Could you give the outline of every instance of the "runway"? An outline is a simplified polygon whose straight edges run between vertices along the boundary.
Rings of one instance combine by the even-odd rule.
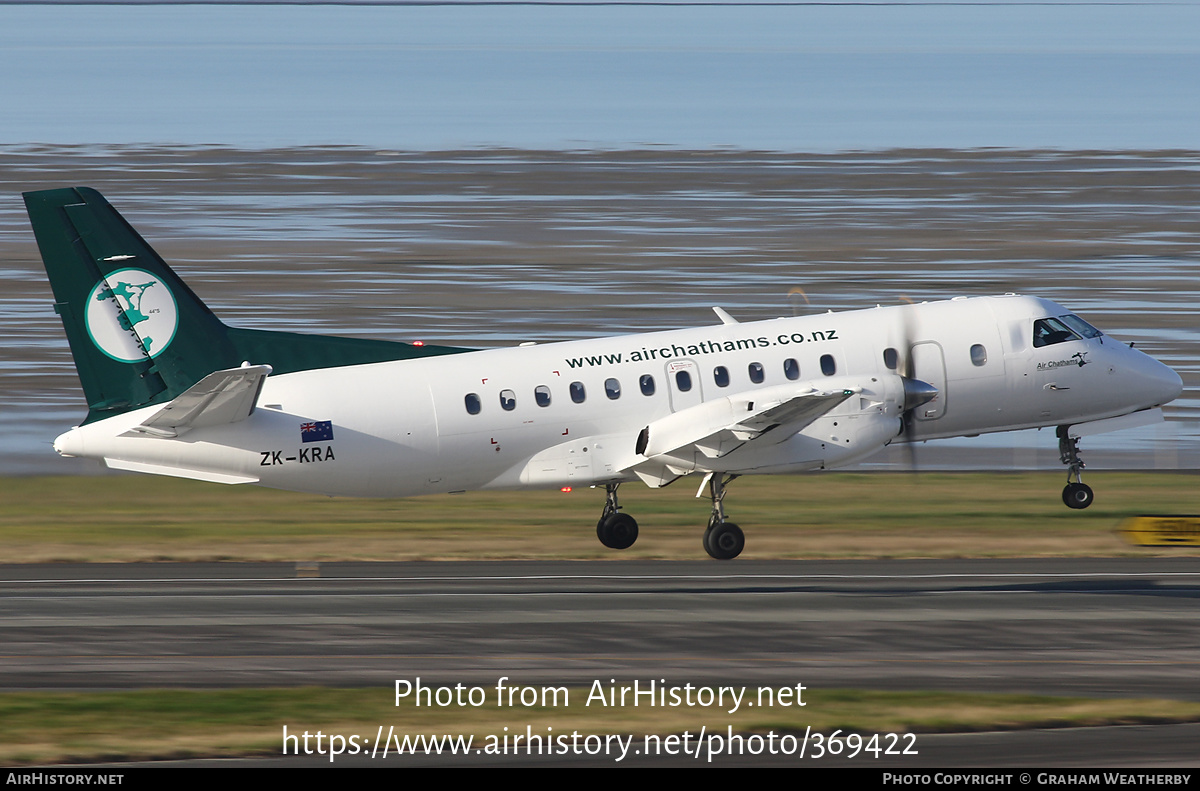
[[[296,565],[264,564],[13,565],[0,567],[0,676],[4,690],[391,684],[393,679],[419,676],[437,683],[483,683],[506,675],[520,682],[587,683],[598,677],[891,689],[920,689],[1200,699],[1200,566],[1192,559],[636,562],[501,562]]]
[[[0,566],[0,683],[5,691],[305,685],[392,687],[395,679],[421,677],[428,685],[492,684],[505,675],[515,684],[586,685],[595,679],[678,683],[971,691],[1198,699],[1200,569],[1194,559],[1151,559],[859,561],[377,563],[373,564],[117,564]],[[1194,765],[1195,724],[919,736],[920,755],[857,759],[856,764],[883,767],[1183,767]],[[413,765],[613,765],[610,758],[453,757],[428,755],[404,758]],[[302,756],[200,765],[328,765],[323,758]],[[719,765],[796,765],[794,755],[721,759]],[[641,756],[632,765],[675,765],[692,759]],[[360,756],[339,765],[375,765]]]

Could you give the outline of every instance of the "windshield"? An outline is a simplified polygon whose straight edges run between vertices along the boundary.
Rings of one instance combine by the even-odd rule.
[[[1102,335],[1100,331],[1072,313],[1060,317],[1039,319],[1034,322],[1033,335],[1034,348],[1038,348],[1084,338],[1093,338]]]
[[[1064,323],[1081,336],[1085,338],[1092,338],[1102,335],[1101,331],[1089,324],[1078,316],[1069,314],[1058,318]]]

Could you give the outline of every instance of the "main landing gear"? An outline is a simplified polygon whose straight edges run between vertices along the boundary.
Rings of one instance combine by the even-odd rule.
[[[706,480],[712,502],[712,510],[703,539],[703,545],[709,556],[719,560],[731,560],[741,553],[745,544],[745,537],[739,526],[726,520],[722,504],[726,486],[739,476],[735,475],[712,474]],[[634,544],[638,536],[638,524],[634,518],[621,512],[617,494],[620,483],[605,484],[606,502],[597,527],[597,536],[603,545],[612,549],[627,549]]]
[[[1064,504],[1073,509],[1084,509],[1092,504],[1094,497],[1092,489],[1082,482],[1082,474],[1085,464],[1079,455],[1078,438],[1069,437],[1069,426],[1058,426],[1056,431],[1059,441],[1060,459],[1062,463],[1068,465],[1068,482],[1062,493],[1062,497]]]
[[[712,510],[703,539],[703,545],[707,553],[716,560],[730,560],[737,557],[744,550],[745,540],[744,534],[739,526],[726,520],[723,505],[726,486],[739,476],[735,475],[725,477],[723,473],[713,473],[708,480],[712,505]]]
[[[633,517],[619,512],[620,508],[617,496],[617,490],[620,484],[606,484],[606,503],[600,519],[597,525],[597,535],[601,543],[608,548],[622,550],[631,547],[635,542],[638,536],[638,526],[636,521]]]

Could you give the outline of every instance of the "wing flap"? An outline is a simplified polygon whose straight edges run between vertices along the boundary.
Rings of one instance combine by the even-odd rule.
[[[861,390],[857,388],[830,390],[779,386],[754,392],[707,402],[655,421],[644,430],[645,442],[640,458],[624,467],[644,478],[643,472],[653,468],[652,476],[661,479],[691,471],[686,460],[695,459],[697,452],[708,459],[720,458],[750,442],[758,441],[769,433],[775,442],[783,442]]]

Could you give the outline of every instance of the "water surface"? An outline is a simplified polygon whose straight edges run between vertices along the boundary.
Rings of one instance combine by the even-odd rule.
[[[6,470],[64,471],[71,464],[52,455],[47,443],[85,413],[70,356],[18,193],[30,189],[83,183],[100,189],[224,320],[238,326],[434,342],[477,347],[592,337],[717,323],[710,306],[720,305],[742,320],[981,294],[1032,293],[1062,302],[1119,340],[1130,342],[1180,371],[1187,388],[1165,426],[1087,439],[1091,466],[1200,467],[1200,365],[1195,305],[1200,303],[1200,155],[1195,152],[905,151],[832,155],[656,150],[604,152],[485,150],[404,153],[350,148],[272,149],[11,147],[0,150],[0,414]],[[923,465],[1058,468],[1050,431],[931,444],[922,449]]]

